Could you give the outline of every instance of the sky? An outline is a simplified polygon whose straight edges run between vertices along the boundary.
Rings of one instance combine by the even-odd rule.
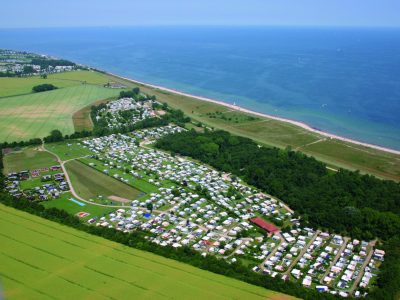
[[[111,0],[0,0],[1,15],[0,20],[0,28],[64,27],[124,26],[193,25],[220,25],[224,26],[259,25],[286,26],[337,26],[400,27],[400,0]]]

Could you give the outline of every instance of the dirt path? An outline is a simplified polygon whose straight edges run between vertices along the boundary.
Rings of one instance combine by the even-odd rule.
[[[370,250],[366,258],[355,281],[349,291],[350,296],[351,295],[353,294],[362,278],[363,274],[364,276],[366,266],[367,266],[371,259],[376,241],[372,241],[370,244],[371,249]]]
[[[70,161],[78,159],[83,157],[74,158],[66,160],[67,161],[62,161],[58,155],[45,148],[44,143],[43,141],[41,148],[43,152],[44,151],[45,151],[55,156],[62,169],[64,174],[65,174],[65,180],[68,184],[70,189],[71,194],[77,199],[88,204],[104,207],[119,209],[120,208],[132,209],[132,206],[122,205],[114,206],[116,205],[107,205],[89,201],[79,196],[74,189],[68,173],[65,167],[65,163],[69,162]],[[152,211],[161,214],[166,214],[171,215],[170,211],[172,208],[166,211],[156,210]],[[195,224],[200,228],[203,230],[207,231],[207,228],[199,224],[193,223]],[[138,209],[143,211],[147,211],[147,208],[138,207]],[[182,220],[184,219],[182,218],[178,218]]]
[[[230,257],[234,255],[237,250],[239,250],[242,245],[247,241],[251,240],[251,238],[243,238],[242,237],[241,242],[232,252],[232,253],[227,256],[224,257],[225,259]]]
[[[280,245],[282,244],[283,240],[284,240],[282,235],[281,234],[281,233],[276,234],[278,235],[280,239],[278,244],[271,252],[266,258],[259,266],[261,270],[265,270],[265,266],[264,265],[268,260],[271,257],[276,253]]]
[[[341,254],[344,250],[349,240],[349,238],[348,237],[344,237],[344,239],[343,243],[340,248],[337,254],[332,262],[331,262],[326,271],[323,275],[320,280],[321,283],[323,283],[324,278],[329,274],[330,270],[336,263],[339,259]]]
[[[76,198],[81,201],[90,204],[104,207],[123,208],[132,208],[129,206],[121,206],[107,205],[91,202],[79,196],[74,189],[68,173],[65,167],[65,163],[69,162],[70,161],[78,159],[78,158],[69,159],[65,161],[62,161],[59,156],[55,153],[50,151],[51,150],[46,149],[43,142],[41,147],[43,151],[47,152],[55,156],[62,169],[62,170],[65,175],[65,180],[68,184],[70,189],[71,194]]]
[[[290,272],[297,263],[306,252],[307,250],[310,246],[315,240],[319,234],[320,232],[318,229],[312,238],[307,244],[301,251],[300,253],[296,258],[291,264],[288,268],[288,270],[282,275],[286,275],[290,273]]]
[[[302,148],[315,144],[320,142],[325,141],[328,139],[326,138],[323,138],[319,139],[316,141],[300,146],[296,148],[295,147],[295,151],[296,151]]]

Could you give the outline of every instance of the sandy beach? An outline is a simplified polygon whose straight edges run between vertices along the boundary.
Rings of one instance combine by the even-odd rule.
[[[304,129],[326,137],[332,139],[334,139],[370,148],[383,151],[394,154],[400,155],[400,151],[393,149],[377,145],[367,143],[325,132],[311,127],[303,122],[297,121],[263,113],[258,112],[243,108],[236,105],[226,103],[222,101],[200,96],[191,94],[176,90],[152,84],[121,76],[113,73],[105,72],[106,73],[113,76],[135,83],[143,85],[164,91],[169,92],[203,101],[215,103],[237,111],[248,113],[257,116],[271,119],[292,124],[293,125],[298,126]]]

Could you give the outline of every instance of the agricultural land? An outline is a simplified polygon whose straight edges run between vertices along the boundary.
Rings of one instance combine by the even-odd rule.
[[[106,99],[114,97],[119,93],[118,89],[103,88],[105,83],[115,82],[130,88],[137,86],[141,88],[143,92],[153,95],[177,109],[181,109],[185,114],[192,118],[194,124],[201,123],[208,127],[226,130],[237,135],[248,137],[263,145],[284,148],[289,147],[315,157],[324,162],[332,169],[344,168],[352,170],[359,170],[363,173],[372,174],[378,177],[400,181],[400,159],[398,155],[337,140],[332,140],[306,130],[297,126],[263,117],[256,117],[244,112],[234,111],[219,104],[207,102],[140,84],[114,76],[94,71],[73,71],[49,75],[47,79],[42,79],[37,76],[22,78],[0,78],[1,95],[0,102],[3,108],[0,114],[0,124],[5,128],[0,135],[1,140],[10,142],[45,136],[53,129],[59,129],[64,134],[70,134],[74,131],[91,130],[93,126],[90,116],[90,107],[94,104],[104,103]],[[31,87],[40,82],[52,83],[61,89],[40,94],[30,94]]]
[[[398,292],[399,238],[395,235],[400,229],[399,206],[400,156],[386,152],[328,138],[297,126],[124,79],[63,60],[3,49],[0,54],[8,59],[0,71],[0,134],[1,150],[0,177],[1,189],[0,206],[0,232],[1,283],[7,299],[127,298],[222,299],[293,299],[268,289],[307,299],[340,299],[344,297],[364,297],[368,299],[392,299]]]
[[[133,249],[81,232],[5,206],[0,205],[0,225],[2,229],[0,240],[2,247],[0,258],[2,265],[0,272],[5,299],[130,299],[134,298],[147,299],[205,299],[294,299],[294,298],[260,288],[235,280],[221,276],[146,252]]]

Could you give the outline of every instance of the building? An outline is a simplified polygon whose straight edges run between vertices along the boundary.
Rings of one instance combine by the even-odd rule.
[[[251,222],[256,225],[265,230],[269,233],[275,233],[279,232],[279,228],[278,228],[274,225],[263,220],[263,219],[257,217],[255,218],[250,219],[250,223]]]

